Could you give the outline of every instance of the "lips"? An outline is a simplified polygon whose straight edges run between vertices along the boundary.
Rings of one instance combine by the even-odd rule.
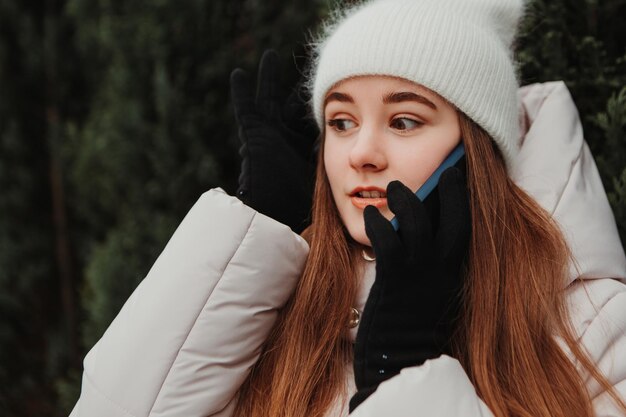
[[[386,191],[380,188],[376,187],[356,187],[350,194],[351,201],[354,206],[360,209],[364,209],[366,206],[371,205],[379,208],[383,207],[387,205]]]

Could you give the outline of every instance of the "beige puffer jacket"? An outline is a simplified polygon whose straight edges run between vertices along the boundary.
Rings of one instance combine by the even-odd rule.
[[[280,308],[291,293],[299,276],[308,251],[306,243],[286,227],[256,212],[219,190],[213,190],[204,194],[188,214],[145,279],[132,295],[102,338],[85,357],[82,394],[70,417],[101,417],[231,416],[238,388],[255,360]],[[626,399],[626,263],[613,216],[591,155],[583,139],[581,126],[575,106],[563,82],[532,85],[519,90],[526,116],[523,121],[525,134],[520,154],[511,170],[513,179],[540,203],[560,224],[576,260],[567,290],[573,324],[581,343],[618,392]],[[354,411],[353,417],[422,415],[446,417],[466,417],[493,416],[480,399],[458,361],[443,355],[420,366],[407,368],[386,382]],[[588,385],[598,417],[621,416],[606,394],[590,380]],[[347,399],[355,392],[349,365],[346,370],[346,389],[329,412],[328,417],[347,416]],[[365,265],[361,289],[356,305],[362,309],[374,276],[374,264]]]

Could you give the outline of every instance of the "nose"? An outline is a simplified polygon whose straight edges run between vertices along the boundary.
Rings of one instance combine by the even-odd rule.
[[[371,171],[376,172],[387,168],[387,159],[384,150],[384,145],[381,141],[381,136],[372,128],[364,125],[359,131],[356,139],[350,152],[350,164],[352,168],[361,171]]]

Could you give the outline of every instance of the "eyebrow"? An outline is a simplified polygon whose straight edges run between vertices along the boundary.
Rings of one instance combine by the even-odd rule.
[[[423,104],[437,111],[437,106],[432,101],[421,95],[411,92],[393,92],[383,96],[383,103],[385,104],[398,103],[408,101],[412,101]],[[333,92],[327,96],[324,101],[324,108],[330,101],[335,101],[353,103],[355,102],[352,96],[345,93]]]
[[[336,101],[343,102],[354,103],[354,99],[349,95],[344,93],[337,92],[333,92],[326,97],[324,101],[324,106],[325,108],[327,104],[332,101]]]
[[[384,96],[383,101],[384,104],[398,103],[408,101],[412,101],[420,103],[432,108],[432,109],[437,110],[437,106],[431,101],[425,97],[421,95],[411,92],[393,92]]]

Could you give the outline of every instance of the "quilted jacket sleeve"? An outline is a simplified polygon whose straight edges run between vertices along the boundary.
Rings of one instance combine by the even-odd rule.
[[[256,212],[217,188],[205,193],[188,213],[146,277],[130,297],[103,336],[85,357],[81,396],[72,413],[71,417],[122,417],[209,416],[220,413],[231,401],[251,366],[257,359],[262,345],[275,320],[278,308],[282,307],[295,287],[308,253],[307,243],[287,227]]]

